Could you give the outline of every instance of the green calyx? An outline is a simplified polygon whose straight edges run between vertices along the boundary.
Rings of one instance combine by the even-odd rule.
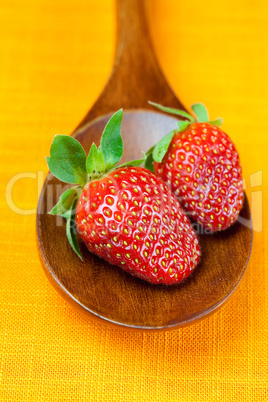
[[[150,104],[155,107],[164,112],[178,116],[182,117],[184,119],[177,122],[178,128],[172,131],[162,138],[158,143],[148,150],[146,154],[145,167],[150,171],[154,172],[154,168],[153,166],[154,162],[161,163],[164,157],[175,134],[185,131],[189,125],[198,122],[206,122],[212,125],[220,126],[224,122],[221,118],[211,121],[209,118],[207,110],[205,106],[201,103],[196,103],[191,106],[191,109],[195,117],[194,117],[189,113],[183,110],[179,110],[174,108],[166,107],[156,103],[149,101],[149,105]]]
[[[121,109],[111,117],[103,131],[99,148],[93,142],[87,156],[79,141],[70,136],[64,135],[56,135],[53,140],[50,150],[50,156],[46,158],[49,170],[58,179],[63,182],[71,184],[75,184],[75,186],[65,191],[61,196],[58,202],[49,213],[52,215],[59,215],[66,219],[66,234],[71,246],[78,256],[82,259],[76,236],[76,228],[74,223],[76,206],[83,188],[89,181],[98,179],[116,168],[126,166],[139,166],[145,161],[145,155],[141,159],[128,162],[122,165],[117,165],[121,158],[123,153],[123,143],[121,133],[121,126],[123,115],[123,110]]]

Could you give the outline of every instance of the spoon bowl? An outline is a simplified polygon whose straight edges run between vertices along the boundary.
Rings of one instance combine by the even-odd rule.
[[[46,214],[57,201],[60,195],[68,186],[61,183],[49,173],[44,184],[39,201],[37,215],[37,241],[40,258],[46,274],[58,291],[69,301],[93,317],[100,318],[102,322],[118,324],[127,328],[152,329],[150,330],[175,328],[189,324],[207,316],[214,311],[226,301],[236,288],[243,275],[250,255],[252,240],[252,234],[249,204],[246,196],[238,221],[228,230],[214,234],[202,233],[202,227],[196,227],[199,237],[202,252],[201,261],[189,278],[175,286],[152,285],[127,273],[118,267],[111,265],[88,251],[81,241],[80,245],[83,261],[78,258],[71,248],[66,237],[64,219]],[[98,100],[74,132],[75,138],[80,141],[87,153],[93,141],[99,146],[101,134],[107,122],[113,113],[120,108],[124,107],[124,115],[122,125],[122,134],[124,142],[124,153],[122,162],[139,158],[142,151],[146,151],[167,133],[177,126],[175,118],[153,110],[147,102],[148,99],[185,110],[182,104],[175,96],[162,75],[151,47],[145,17],[143,0],[117,0],[117,18],[118,34],[117,49],[114,66],[110,79]]]

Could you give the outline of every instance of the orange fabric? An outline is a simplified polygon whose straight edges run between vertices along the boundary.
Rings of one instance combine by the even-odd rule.
[[[254,245],[249,265],[243,280],[234,296],[220,311],[200,323],[178,330],[156,333],[129,332],[120,328],[111,328],[83,316],[66,303],[55,291],[45,277],[36,251],[35,230],[35,210],[41,185],[47,170],[45,159],[55,133],[70,134],[97,97],[106,81],[112,65],[115,34],[113,1],[78,0],[74,1],[34,0],[2,0],[0,6],[0,164],[1,219],[0,224],[1,259],[0,272],[0,401],[195,401],[268,401],[268,372],[267,221],[268,201],[267,197],[268,67],[268,6],[266,1],[176,1],[150,0],[148,4],[151,33],[160,64],[172,87],[186,106],[198,101],[206,104],[212,117],[224,116],[224,129],[230,134],[240,151],[246,187],[254,218]]]

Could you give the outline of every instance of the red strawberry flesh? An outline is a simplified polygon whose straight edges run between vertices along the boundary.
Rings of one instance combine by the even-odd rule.
[[[234,223],[238,216],[243,204],[243,192],[242,171],[237,150],[228,135],[222,131],[219,127],[206,123],[196,123],[189,125],[185,131],[176,133],[171,142],[168,150],[161,163],[154,163],[155,173],[160,177],[170,186],[172,191],[193,220],[200,222],[206,228],[213,231],[224,230]]]
[[[138,167],[126,167],[117,169],[98,180],[91,181],[84,187],[76,209],[76,226],[80,236],[90,251],[111,263],[119,266],[133,275],[155,284],[162,283],[168,285],[177,283],[189,276],[199,262],[200,256],[200,251],[197,237],[188,218],[183,211],[179,203],[162,180],[146,169]]]

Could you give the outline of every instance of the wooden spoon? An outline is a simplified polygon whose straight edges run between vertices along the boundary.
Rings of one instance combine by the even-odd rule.
[[[152,329],[167,329],[190,324],[216,310],[233,292],[243,275],[250,255],[252,240],[252,234],[249,204],[246,197],[239,219],[230,229],[213,235],[199,235],[202,252],[201,262],[192,275],[181,284],[171,287],[150,284],[126,273],[120,268],[109,264],[87,251],[82,243],[83,262],[78,258],[69,245],[65,233],[65,224],[62,219],[47,214],[66,187],[49,173],[47,177],[39,200],[37,216],[37,237],[39,253],[44,270],[51,282],[62,295],[93,317],[101,318],[102,322],[113,323],[129,328]],[[185,109],[166,82],[160,69],[150,43],[144,8],[144,0],[117,0],[117,41],[114,65],[109,81],[98,99],[73,134],[88,152],[92,141],[98,145],[103,128],[112,114],[120,108],[124,108],[122,131],[125,146],[124,151],[124,161],[139,158],[142,151],[146,151],[169,131],[175,128],[176,119],[153,110],[147,101],[152,100],[168,106]]]

